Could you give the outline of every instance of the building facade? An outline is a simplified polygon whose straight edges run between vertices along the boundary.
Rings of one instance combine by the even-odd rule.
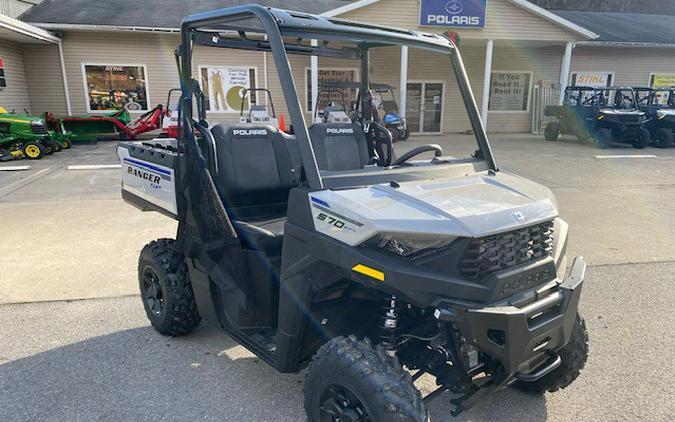
[[[660,81],[675,73],[674,47],[658,44],[630,47],[597,42],[599,37],[591,28],[522,0],[488,0],[476,18],[468,17],[457,20],[462,26],[449,26],[448,19],[461,14],[451,14],[452,6],[463,7],[462,1],[405,0],[313,1],[314,12],[327,16],[425,32],[448,33],[457,40],[469,75],[472,89],[490,132],[529,132],[538,125],[537,117],[543,104],[558,102],[561,87],[577,81],[603,80],[612,84],[648,85],[651,78]],[[23,74],[23,82],[17,81],[0,93],[0,105],[6,108],[27,109],[33,113],[78,114],[100,113],[123,104],[134,113],[140,113],[166,101],[169,90],[178,86],[174,52],[179,40],[179,17],[173,16],[161,21],[146,22],[142,15],[119,22],[77,0],[47,0],[20,16],[23,20],[59,36],[57,45],[46,43],[17,43],[0,38],[0,56],[16,75]],[[372,56],[371,80],[394,86],[397,99],[414,132],[428,134],[466,132],[470,126],[446,56],[403,48],[379,48]],[[237,121],[242,100],[240,87],[267,87],[271,91],[277,114],[287,114],[273,62],[265,53],[198,49],[193,61],[202,86],[209,97],[209,119],[213,122]],[[298,92],[310,120],[317,105],[330,98],[321,91],[324,82],[358,79],[358,63],[345,60],[291,56],[291,61]],[[65,8],[74,3],[86,8],[75,16],[53,8]],[[435,15],[432,9],[440,4],[446,11]]]

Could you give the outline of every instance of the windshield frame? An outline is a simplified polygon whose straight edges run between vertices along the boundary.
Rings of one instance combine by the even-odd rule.
[[[311,142],[305,115],[300,102],[288,58],[288,54],[295,54],[349,58],[360,61],[360,76],[362,89],[367,92],[369,85],[369,51],[374,48],[396,46],[422,49],[448,55],[450,59],[450,70],[455,76],[479,150],[478,157],[486,162],[488,169],[498,171],[462,58],[455,46],[450,40],[439,35],[387,28],[355,22],[317,16],[264,7],[259,5],[246,5],[196,14],[184,19],[181,28],[181,43],[177,55],[182,91],[182,133],[186,141],[196,144],[195,129],[203,134],[207,132],[201,123],[206,123],[206,111],[203,105],[203,95],[196,80],[192,76],[192,56],[194,45],[270,52],[274,61],[300,152],[305,176],[304,184],[313,189],[323,189],[324,185]],[[364,122],[372,119],[370,107],[362,107]],[[312,40],[311,44],[284,42],[285,37],[300,40]],[[197,98],[198,121],[194,119],[193,99]],[[228,31],[240,34],[238,39],[220,35]],[[339,48],[327,48],[330,42],[351,46]],[[247,37],[247,33],[264,35],[264,40]],[[250,30],[252,20],[260,23],[261,27]]]

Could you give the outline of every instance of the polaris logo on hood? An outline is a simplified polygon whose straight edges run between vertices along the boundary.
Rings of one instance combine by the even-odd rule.
[[[354,129],[352,128],[327,128],[326,131],[327,134],[354,134]]]
[[[246,130],[233,130],[233,135],[238,136],[267,136],[268,132],[264,129],[248,129]]]

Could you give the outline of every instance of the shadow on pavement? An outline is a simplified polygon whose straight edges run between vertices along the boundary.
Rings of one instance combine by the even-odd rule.
[[[4,421],[25,420],[170,420],[295,421],[304,420],[302,385],[305,373],[288,375],[280,374],[220,332],[202,325],[193,335],[176,339],[162,337],[149,327],[135,328],[89,339],[0,365],[0,419]],[[499,420],[503,421],[546,420],[546,404],[543,397],[528,396],[515,391],[505,391],[495,395],[486,402],[455,419],[450,416],[449,396],[442,396],[429,406],[433,421]]]

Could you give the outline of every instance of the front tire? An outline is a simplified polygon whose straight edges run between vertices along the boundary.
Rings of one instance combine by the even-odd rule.
[[[651,141],[651,137],[650,133],[647,129],[643,128],[640,131],[640,133],[639,138],[634,140],[632,146],[633,144],[633,148],[638,149],[643,149],[650,145]]]
[[[512,385],[518,389],[530,393],[540,394],[546,392],[554,392],[569,386],[577,379],[587,360],[589,347],[588,344],[588,334],[586,329],[585,322],[581,316],[577,315],[571,337],[569,343],[558,352],[562,360],[561,365],[555,370],[534,382],[528,382],[518,381]]]
[[[309,422],[323,422],[339,420],[385,422],[391,421],[410,422],[425,422],[430,419],[419,391],[414,387],[410,375],[404,371],[396,358],[388,355],[381,346],[373,346],[369,340],[359,341],[354,336],[334,338],[318,350],[308,369],[304,388],[305,408]]]
[[[61,142],[62,148],[66,150],[71,148],[72,147],[72,143],[71,141],[67,139],[63,139]]]
[[[22,150],[25,157],[32,160],[37,160],[42,158],[45,154],[44,147],[40,143],[31,141],[26,143],[22,146]]]
[[[602,128],[597,130],[594,136],[595,142],[598,148],[603,149],[607,149],[611,146],[612,138],[612,133],[610,129],[606,128]]]
[[[547,124],[545,128],[544,135],[546,140],[551,142],[556,141],[558,140],[560,133],[560,125],[554,122],[552,122]]]
[[[659,128],[655,133],[654,145],[659,148],[669,148],[673,146],[674,138],[674,134],[672,130],[668,128]]]
[[[154,328],[163,335],[174,337],[185,335],[193,331],[199,324],[201,320],[198,312],[185,261],[182,256],[178,256],[174,249],[174,241],[170,239],[163,239],[149,243],[140,253],[138,271],[141,296],[147,316]]]

